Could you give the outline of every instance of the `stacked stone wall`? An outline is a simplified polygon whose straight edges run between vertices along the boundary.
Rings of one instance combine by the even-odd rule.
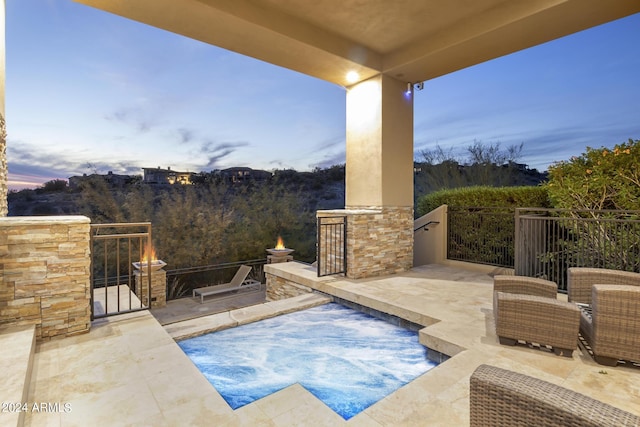
[[[6,154],[6,130],[4,117],[0,113],[0,217],[5,217],[8,213],[8,204],[7,200],[8,190],[8,170]]]
[[[274,301],[293,297],[313,292],[313,290],[308,287],[272,274],[265,273],[267,288],[266,292],[268,301]]]
[[[162,269],[151,272],[151,308],[160,308],[166,306],[166,288],[167,286],[166,271]],[[146,272],[136,271],[134,272],[136,288],[136,294],[140,299],[144,306],[149,306],[148,293],[149,284],[148,281],[148,275]]]
[[[0,325],[36,325],[36,336],[38,340],[47,340],[53,337],[66,336],[87,332],[90,328],[90,220],[82,216],[64,216],[60,217],[0,217]]]
[[[355,279],[399,273],[410,269],[413,264],[413,207],[352,207],[344,210],[326,211],[319,211],[317,215],[321,217],[329,217],[341,215],[347,215],[347,277]],[[325,246],[330,249],[330,244]]]
[[[411,269],[413,262],[413,207],[383,207],[381,208],[370,208],[372,212],[353,215],[349,216],[347,227],[347,277],[355,279],[399,273]]]

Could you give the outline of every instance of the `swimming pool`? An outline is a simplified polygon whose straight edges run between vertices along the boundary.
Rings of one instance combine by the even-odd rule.
[[[426,356],[427,349],[419,344],[417,332],[413,332],[352,309],[333,303],[181,341],[177,343],[234,410],[296,383],[300,384],[346,420],[352,417],[435,366]]]

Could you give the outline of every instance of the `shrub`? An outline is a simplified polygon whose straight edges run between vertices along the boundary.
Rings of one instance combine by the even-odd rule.
[[[418,216],[421,216],[444,204],[451,206],[464,207],[550,207],[550,204],[546,188],[537,186],[509,187],[497,187],[478,186],[474,187],[467,187],[454,189],[442,190],[426,195],[419,199],[417,209]]]
[[[67,181],[62,179],[54,179],[56,180],[52,180],[45,182],[42,186],[42,191],[47,193],[54,192],[61,192],[66,190],[67,188]]]

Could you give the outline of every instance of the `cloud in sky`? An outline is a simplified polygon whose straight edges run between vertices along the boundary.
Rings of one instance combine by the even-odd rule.
[[[148,132],[157,125],[157,120],[153,115],[153,111],[146,110],[141,107],[133,107],[129,108],[120,108],[105,116],[106,120],[115,124],[123,124],[132,128],[137,132],[142,133]]]
[[[202,147],[202,151],[205,156],[207,156],[208,161],[205,167],[209,169],[216,169],[220,168],[219,161],[233,153],[239,148],[249,146],[249,143],[245,141],[239,141],[237,142],[225,142],[221,143],[207,142]]]
[[[178,131],[177,132],[180,137],[180,142],[184,144],[184,143],[188,143],[192,141],[194,138],[194,131],[190,129],[184,128],[180,128],[176,130]]]
[[[330,166],[345,162],[345,90],[329,83],[74,3],[61,0],[38,1],[7,1],[6,33],[7,51],[6,106],[10,181],[28,182],[27,176],[46,180],[93,172],[87,163],[102,173],[141,173],[141,167],[170,166],[174,169],[196,171],[235,166],[307,169]],[[522,162],[543,170],[551,163],[582,153],[587,146],[610,146],[640,136],[640,117],[634,107],[640,97],[640,57],[636,43],[640,38],[640,15],[636,15],[425,82],[424,90],[415,93],[414,124],[414,152],[439,145],[462,151],[475,140],[507,146],[524,143]]]
[[[139,164],[122,160],[114,161],[108,161],[101,159],[95,159],[79,160],[69,157],[68,153],[55,150],[45,150],[33,145],[7,139],[7,158],[9,166],[9,177],[8,184],[10,189],[32,188],[55,179],[62,179],[67,180],[70,176],[94,173],[106,174],[109,170],[120,174],[141,175],[141,168]]]

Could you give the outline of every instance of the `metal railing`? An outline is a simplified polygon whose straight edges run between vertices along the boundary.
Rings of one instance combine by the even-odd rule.
[[[125,223],[91,224],[90,242],[91,248],[91,320],[123,313],[144,310],[148,309],[149,302],[145,302],[142,294],[151,296],[151,274],[147,274],[144,281],[139,277],[140,282],[136,293],[135,276],[133,262],[141,261],[145,248],[151,243],[151,222]]]
[[[346,238],[347,216],[332,216],[330,217],[319,217],[317,224],[317,275],[319,277],[337,274],[346,274],[347,270],[347,242]]]
[[[172,300],[192,295],[192,289],[226,283],[230,281],[241,265],[247,265],[252,267],[252,271],[249,274],[248,279],[252,279],[264,284],[266,281],[264,271],[264,266],[268,261],[264,259],[257,259],[226,263],[169,270],[166,272],[167,278],[167,300]]]
[[[511,268],[514,266],[514,208],[482,207],[449,207],[447,214],[447,259]]]
[[[566,272],[569,267],[587,267],[604,268],[640,272],[640,211],[536,209],[526,208],[518,208],[515,214],[515,243],[516,251],[515,274],[543,278],[556,282],[560,290],[567,291]]]
[[[428,221],[427,223],[418,227],[413,230],[414,233],[420,230],[427,231],[429,231],[429,226],[441,224],[440,223],[439,221]]]

